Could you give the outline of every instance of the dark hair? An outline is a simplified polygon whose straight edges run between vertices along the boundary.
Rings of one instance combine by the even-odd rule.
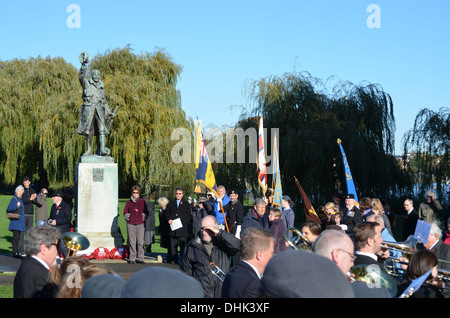
[[[380,224],[376,222],[362,222],[364,223],[360,223],[355,226],[353,232],[355,245],[358,250],[365,247],[367,239],[372,238],[372,239],[375,237],[376,233],[375,227],[380,226]]]
[[[424,249],[425,250],[418,250],[412,254],[407,269],[406,273],[406,277],[413,280],[421,276],[437,265],[438,265],[438,259],[436,255],[432,252]],[[430,276],[426,279],[428,280],[433,277]]]
[[[137,185],[134,185],[133,187],[132,185],[131,192],[136,191],[139,193],[141,193],[141,187]]]
[[[359,203],[360,207],[360,210],[363,211],[367,210],[371,208],[371,198],[367,197],[365,197],[361,199]]]
[[[300,229],[301,229],[306,226],[307,227],[309,228],[312,234],[316,235],[320,235],[320,234],[322,231],[322,229],[319,223],[314,221],[307,221],[302,224]]]

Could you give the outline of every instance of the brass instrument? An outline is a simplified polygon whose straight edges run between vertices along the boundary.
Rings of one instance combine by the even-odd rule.
[[[221,280],[223,283],[226,275],[214,262],[211,262],[210,265],[211,272],[212,272],[214,276],[215,276],[220,280]]]
[[[69,251],[68,252],[68,257],[73,256],[75,255],[77,251],[79,251],[84,250],[88,248],[90,244],[89,240],[84,236],[82,234],[75,232],[67,232],[62,235],[61,239],[62,243],[66,246]]]
[[[387,248],[394,251],[398,251],[402,253],[404,257],[408,257],[409,256],[416,250],[417,242],[413,235],[410,235],[405,241],[401,242],[382,242],[382,245],[385,245],[389,247]]]
[[[286,241],[290,246],[296,250],[300,249],[301,248],[307,250],[311,250],[312,246],[312,242],[308,239],[297,229],[293,227],[290,228],[285,230],[284,235]],[[292,238],[289,238],[289,233],[290,233],[293,232]]]
[[[438,276],[437,274],[436,278],[442,281],[445,285],[447,289],[450,289],[450,271],[441,269],[438,269]]]
[[[390,257],[385,260],[383,265],[385,270],[390,276],[399,278],[399,279],[403,278],[404,274],[405,274],[404,269],[398,267],[400,266],[397,265],[408,265],[408,262],[401,261],[399,258],[391,257]]]
[[[368,287],[373,288],[384,288],[390,293],[391,297],[395,297],[397,293],[397,286],[395,282],[391,276],[387,273],[385,271],[381,270],[379,266],[375,265],[356,265],[350,270],[350,274],[346,274],[349,276],[354,274],[354,277],[351,277],[351,281],[361,281],[367,283]]]

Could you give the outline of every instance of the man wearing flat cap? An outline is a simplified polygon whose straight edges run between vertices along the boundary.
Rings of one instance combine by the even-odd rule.
[[[362,217],[361,212],[359,208],[355,206],[355,195],[350,193],[345,196],[345,203],[346,209],[344,210],[343,217],[341,221],[341,228],[348,234],[352,234],[353,232],[353,228],[358,224],[362,223]]]
[[[50,216],[48,220],[48,223],[53,226],[60,230],[61,234],[65,233],[70,231],[72,217],[72,213],[70,205],[63,200],[63,193],[60,191],[55,191],[52,195],[52,200],[54,204],[52,206],[50,212]]]
[[[229,227],[231,233],[235,235],[238,238],[240,238],[240,234],[241,228],[242,223],[245,212],[244,211],[244,207],[238,199],[238,193],[233,189],[229,194],[230,201],[225,207],[224,205],[224,210],[226,214],[227,223]]]

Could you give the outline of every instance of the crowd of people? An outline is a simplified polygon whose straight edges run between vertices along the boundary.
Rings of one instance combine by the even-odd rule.
[[[405,217],[402,230],[402,241],[413,235],[419,219],[430,225],[429,239],[414,246],[414,250],[407,253],[387,247],[387,243],[397,243],[392,232],[396,222],[395,215],[378,198],[363,198],[357,203],[351,193],[342,198],[337,193],[331,201],[318,209],[319,222],[307,221],[300,225],[298,233],[286,231],[295,227],[295,214],[292,208],[293,203],[289,196],[283,195],[281,206],[274,206],[269,198],[256,199],[254,206],[246,212],[239,198],[239,193],[233,190],[227,193],[225,187],[219,185],[217,198],[211,193],[198,199],[186,198],[183,188],[176,188],[174,199],[158,198],[160,246],[167,249],[166,263],[177,264],[180,270],[171,267],[149,268],[139,271],[127,282],[108,268],[76,256],[64,258],[62,264],[55,264],[56,257],[61,248],[60,236],[70,228],[70,220],[66,214],[61,192],[52,193],[53,204],[49,218],[36,218],[36,226],[26,227],[26,203],[48,195],[47,189],[42,189],[38,195],[27,190],[25,184],[17,188],[7,210],[22,208],[20,219],[10,221],[10,229],[13,233],[13,256],[24,258],[14,281],[14,297],[53,297],[86,298],[119,297],[245,298],[296,297],[319,298],[367,298],[414,297],[446,298],[450,296],[450,270],[449,207],[444,209],[431,190],[417,212],[411,199],[404,200]],[[129,254],[128,263],[142,263],[144,252],[151,252],[151,246],[155,241],[155,209],[148,196],[141,199],[141,188],[135,185],[131,190],[131,198],[126,202],[123,215],[127,223]],[[398,276],[391,275],[385,265],[387,259],[395,259]],[[378,274],[378,276],[360,276],[355,269]],[[411,289],[420,277],[424,282]],[[299,240],[297,236],[301,237],[302,244],[296,246]],[[105,293],[105,287],[112,292]]]

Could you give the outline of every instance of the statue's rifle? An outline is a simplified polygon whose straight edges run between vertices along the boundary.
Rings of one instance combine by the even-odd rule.
[[[116,107],[113,113],[112,114],[111,118],[108,123],[107,128],[108,132],[109,131],[113,120],[115,117],[118,110],[119,106],[116,106]]]

